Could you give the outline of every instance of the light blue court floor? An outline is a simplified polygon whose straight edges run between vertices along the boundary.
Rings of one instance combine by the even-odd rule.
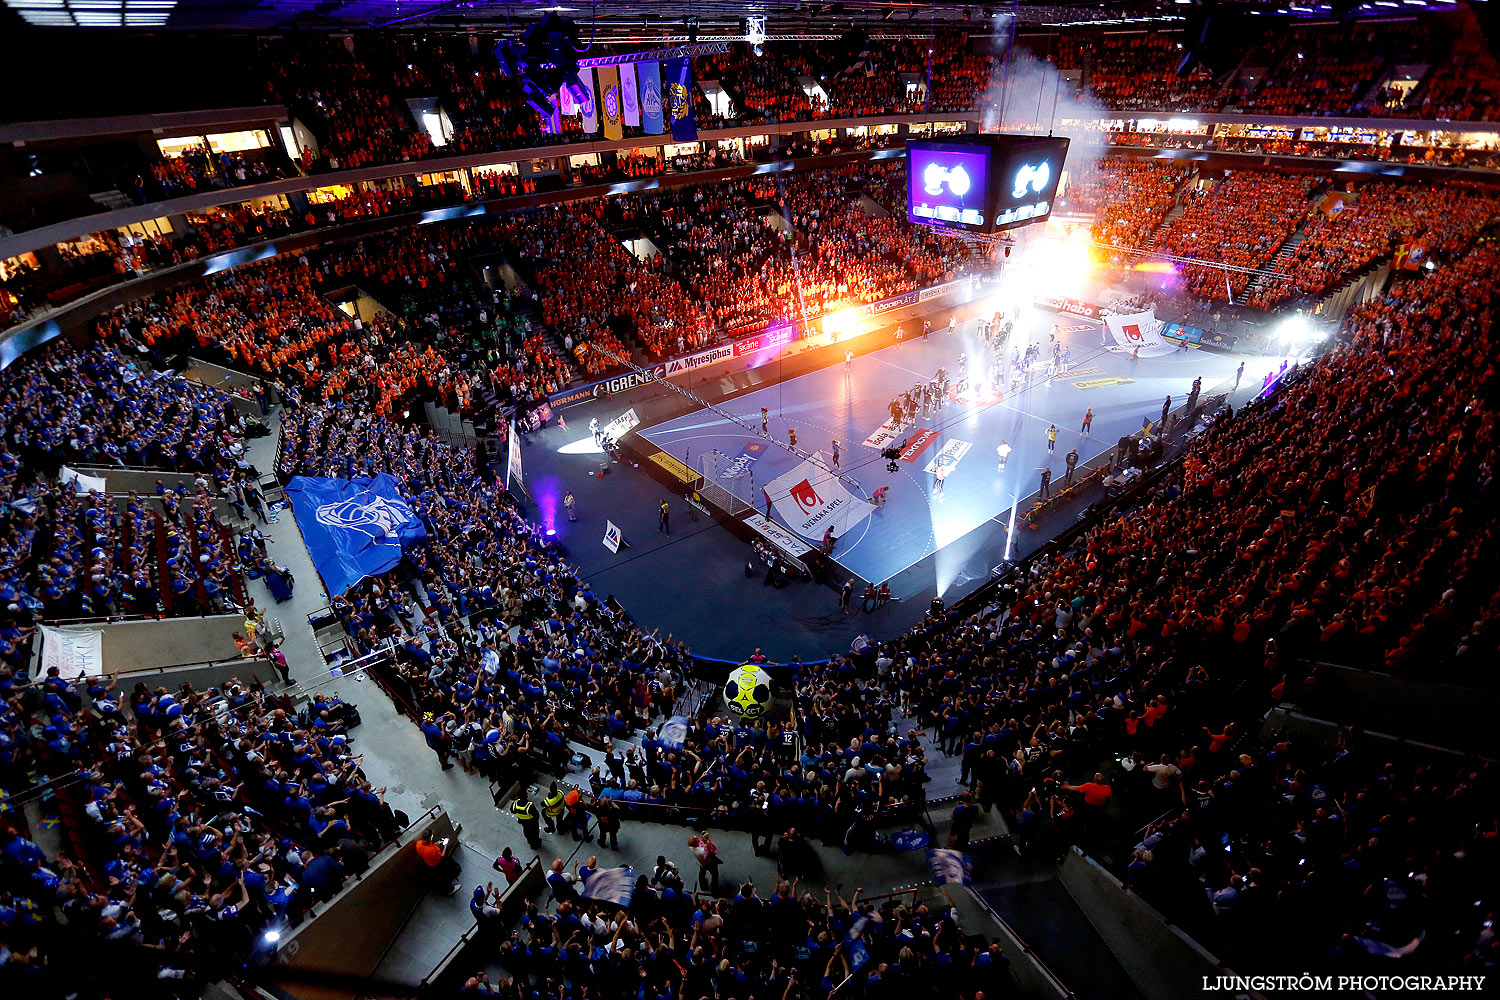
[[[1039,364],[1012,391],[1007,358],[998,398],[985,391],[949,404],[900,430],[893,442],[913,444],[894,474],[870,441],[890,418],[891,398],[945,366],[952,377],[962,352],[971,371],[986,372],[990,363],[971,320],[950,337],[944,329],[856,359],[849,372],[840,364],[732,399],[720,407],[743,421],[745,427],[710,410],[700,410],[642,430],[646,439],[700,471],[714,450],[725,456],[707,467],[738,473],[735,458],[756,455],[747,473],[728,477],[718,484],[765,509],[760,490],[801,460],[781,447],[745,448],[760,441],[761,407],[769,409],[769,437],[782,444],[795,428],[798,448],[829,459],[833,440],[840,442],[841,468],[859,497],[888,486],[886,503],[840,538],[833,557],[849,571],[870,582],[887,581],[936,552],[939,578],[946,551],[953,548],[955,562],[969,562],[979,544],[999,550],[984,555],[997,563],[1005,557],[994,530],[1008,524],[1010,508],[1038,490],[1042,468],[1050,466],[1054,488],[1064,480],[1066,452],[1076,447],[1081,467],[1161,415],[1163,401],[1170,393],[1174,409],[1184,402],[1194,379],[1202,377],[1202,399],[1232,388],[1240,361],[1247,363],[1237,404],[1280,359],[1236,356],[1193,350],[1136,360],[1115,348],[1102,346],[1099,323],[1037,310],[1025,310],[1010,345],[1039,344],[1044,359],[1051,356],[1050,337],[1055,336],[1072,356],[1069,372],[1049,378]],[[1004,439],[1013,448],[1003,472],[998,469],[997,448]],[[950,471],[940,492],[933,472],[940,455]],[[1054,423],[1059,430],[1055,448],[1049,452],[1047,432]],[[1084,412],[1095,411],[1090,434],[1081,430]],[[905,584],[915,593],[919,580]]]

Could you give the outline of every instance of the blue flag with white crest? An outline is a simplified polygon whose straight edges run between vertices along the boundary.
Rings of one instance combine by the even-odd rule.
[[[427,538],[425,525],[401,493],[396,478],[383,473],[373,478],[341,479],[313,477],[293,477],[285,488],[298,526],[314,564],[330,595],[343,593],[364,578],[389,571],[399,563],[405,547]]]

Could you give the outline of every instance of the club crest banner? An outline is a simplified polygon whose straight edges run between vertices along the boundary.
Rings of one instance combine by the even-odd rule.
[[[396,480],[386,473],[370,479],[340,479],[293,476],[285,490],[310,555],[330,594],[341,594],[366,577],[389,571],[399,563],[405,546],[427,539],[424,524],[401,494]]]
[[[696,141],[697,137],[694,113],[694,84],[691,58],[681,57],[665,62],[672,139],[677,142],[687,142]]]
[[[665,130],[663,111],[662,80],[660,64],[654,61],[637,64],[641,117],[643,130],[649,134],[663,134]]]
[[[1134,314],[1105,316],[1105,321],[1107,328],[1118,346],[1128,351],[1133,351],[1136,347],[1140,347],[1144,355],[1148,350],[1166,347],[1160,333],[1162,324],[1155,316],[1153,310]]]
[[[796,467],[767,486],[766,490],[772,498],[773,506],[793,531],[806,538],[821,540],[827,528],[832,527],[835,537],[842,537],[852,527],[871,515],[874,509],[871,504],[852,495],[836,475],[810,460],[804,460]]]
[[[606,66],[598,68],[598,81],[603,123],[603,133],[606,139],[623,139],[622,99],[620,91],[619,66]]]
[[[627,63],[619,66],[621,97],[624,125],[637,127],[641,125],[640,103],[635,64]]]

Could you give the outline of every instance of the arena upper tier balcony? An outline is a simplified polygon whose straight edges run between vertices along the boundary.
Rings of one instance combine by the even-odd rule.
[[[1497,163],[1500,70],[1458,14],[1416,20],[1360,21],[1356,28],[1316,23],[1263,32],[1232,67],[1180,69],[1185,35],[1179,27],[1128,31],[1099,28],[1020,36],[1013,60],[996,57],[992,37],[940,30],[934,39],[884,38],[854,48],[834,41],[766,42],[761,57],[741,42],[695,60],[698,142],[674,144],[627,123],[618,140],[585,131],[581,114],[561,118],[556,132],[546,132],[492,55],[498,36],[389,34],[269,40],[220,35],[141,39],[144,68],[106,100],[62,88],[11,105],[0,140],[0,326],[8,328],[143,273],[276,237],[406,210],[448,208],[592,184],[644,182],[665,173],[901,144],[907,136],[988,128],[1057,128],[1161,158],[1269,163],[1349,175],[1414,176],[1429,168],[1473,170],[1481,180]],[[189,89],[173,85],[187,48],[200,60],[208,48],[252,69],[250,80]],[[1003,97],[1018,86],[1042,93],[1035,110]],[[28,58],[47,56],[43,43]]]

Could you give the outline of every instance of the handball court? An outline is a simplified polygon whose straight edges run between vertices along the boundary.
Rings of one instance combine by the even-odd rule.
[[[885,502],[838,540],[832,557],[859,581],[891,581],[893,594],[905,600],[934,587],[946,598],[951,587],[982,578],[1004,558],[1012,506],[1026,510],[1045,466],[1051,468],[1054,493],[1064,482],[1067,452],[1077,449],[1079,470],[1117,445],[1119,438],[1160,420],[1163,400],[1171,394],[1174,409],[1184,404],[1194,378],[1202,377],[1201,399],[1233,386],[1240,357],[1189,349],[1137,360],[1113,347],[1102,346],[1099,322],[1027,308],[1012,333],[1011,346],[1037,343],[1043,359],[1050,357],[1052,332],[1072,358],[1068,372],[1047,377],[1044,362],[1032,364],[1012,390],[1010,357],[1000,367],[1000,392],[977,386],[891,433],[890,400],[945,367],[953,380],[962,353],[973,382],[987,377],[992,363],[972,319],[960,323],[954,335],[936,326],[928,338],[909,335],[898,345],[735,398],[719,407],[749,425],[749,429],[706,408],[640,431],[650,442],[708,476],[717,468],[736,480],[719,482],[766,513],[762,487],[796,466],[801,458],[781,447],[746,448],[760,441],[761,407],[767,408],[769,438],[784,445],[794,429],[799,450],[817,451],[830,466],[834,440],[840,443],[839,467],[854,495],[867,498],[885,486]],[[1242,388],[1258,381],[1272,361],[1249,358]],[[879,450],[906,445],[893,473]],[[1003,440],[1012,450],[1001,472],[996,449]],[[1088,434],[1081,424],[1087,409],[1094,409]],[[949,470],[940,488],[935,472],[940,464]],[[1049,451],[1048,432],[1056,425],[1056,445]],[[757,455],[744,474],[744,455]]]
[[[564,410],[567,425],[530,434],[523,445],[526,479],[539,520],[553,526],[569,557],[600,594],[616,596],[631,614],[687,641],[698,654],[741,662],[759,645],[772,660],[814,659],[845,650],[861,634],[878,640],[898,635],[922,617],[934,595],[952,601],[981,585],[1005,556],[1010,507],[1026,510],[1045,463],[1061,484],[1066,452],[1077,446],[1081,469],[1147,420],[1157,421],[1168,392],[1180,406],[1195,377],[1203,377],[1203,399],[1232,386],[1237,364],[1247,362],[1242,386],[1232,399],[1241,406],[1280,359],[1188,351],[1135,360],[1102,346],[1098,322],[1026,308],[1012,333],[1011,346],[1037,340],[1046,352],[1052,327],[1073,358],[1068,376],[1046,380],[1039,371],[1011,393],[1005,372],[1005,397],[948,405],[898,433],[895,444],[927,430],[933,433],[920,452],[891,475],[877,449],[863,445],[889,418],[891,397],[944,366],[954,373],[960,352],[984,366],[975,326],[977,303],[958,308],[958,333],[946,334],[947,312],[930,315],[935,328],[926,342],[920,337],[921,317],[904,320],[908,334],[903,343],[856,357],[848,374],[841,363],[719,403],[747,427],[704,408],[662,420],[651,412],[678,399],[666,390],[650,386]],[[716,448],[730,463],[760,437],[760,407],[768,407],[768,433],[780,443],[796,428],[799,449],[829,455],[832,439],[841,441],[841,466],[863,497],[888,486],[886,504],[839,541],[833,558],[860,580],[889,581],[897,602],[868,614],[860,612],[861,582],[852,616],[840,613],[834,589],[799,580],[779,590],[766,585],[763,566],[750,578],[743,571],[752,551],[735,534],[693,511],[644,469],[622,462],[599,478],[602,455],[591,443],[589,419],[606,423],[633,407],[646,422],[636,432],[698,471]],[[742,497],[750,497],[801,460],[780,447],[765,446],[743,482],[724,484]],[[1067,506],[1030,532],[1018,519],[1012,558],[1023,558],[1063,526],[1073,508]],[[944,453],[957,457],[939,498],[928,465]],[[607,520],[620,527],[626,544],[612,553],[601,542]],[[666,498],[671,506],[670,534],[658,531],[657,505]],[[1014,448],[1004,473],[997,471],[996,447],[1003,438]],[[570,491],[577,498],[576,521],[569,521],[560,500]],[[1091,435],[1079,431],[1083,412],[1091,406],[1095,415]],[[1047,454],[1047,428],[1055,421],[1060,431],[1055,449]]]

